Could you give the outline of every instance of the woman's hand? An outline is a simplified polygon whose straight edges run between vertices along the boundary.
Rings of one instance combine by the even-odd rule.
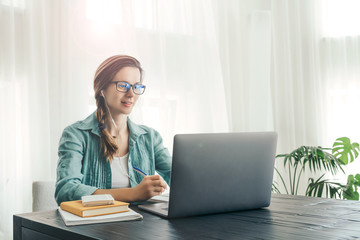
[[[134,194],[134,200],[137,201],[143,201],[147,200],[152,197],[158,195],[160,195],[167,187],[166,183],[161,176],[157,175],[153,175],[149,176],[146,176],[138,185],[133,188]]]

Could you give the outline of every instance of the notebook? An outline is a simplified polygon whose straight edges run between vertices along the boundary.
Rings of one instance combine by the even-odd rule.
[[[140,209],[168,218],[184,217],[207,214],[262,208],[270,205],[273,175],[277,141],[277,132],[249,132],[247,133],[222,133],[200,134],[179,134],[174,136],[173,156],[169,202],[165,202],[139,205]]]
[[[81,217],[89,217],[103,215],[117,213],[129,211],[129,203],[127,203],[119,201],[114,201],[114,204],[99,205],[93,206],[86,206],[88,207],[83,206],[82,201],[83,200],[75,200],[73,201],[66,201],[61,203],[60,206],[61,209],[69,212],[73,214],[77,215]]]
[[[125,221],[140,220],[144,219],[142,215],[129,208],[129,211],[121,213],[117,213],[111,214],[84,218],[68,212],[63,210],[59,207],[58,210],[66,226],[83,225],[88,224],[101,223],[110,222]]]

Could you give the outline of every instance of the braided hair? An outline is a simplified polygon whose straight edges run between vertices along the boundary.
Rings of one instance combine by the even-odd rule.
[[[143,70],[139,61],[131,56],[123,55],[116,55],[109,58],[102,62],[96,71],[94,79],[94,86],[95,98],[97,107],[96,116],[99,124],[99,128],[101,132],[100,144],[106,159],[111,161],[119,148],[115,140],[106,128],[105,124],[105,120],[109,115],[108,111],[106,107],[105,98],[102,96],[101,91],[106,89],[111,83],[116,74],[124,67],[134,67],[139,69],[142,83]]]

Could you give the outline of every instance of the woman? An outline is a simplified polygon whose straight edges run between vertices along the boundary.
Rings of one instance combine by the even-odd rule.
[[[161,137],[158,132],[151,128],[142,125],[138,125],[131,121],[128,116],[131,112],[141,94],[145,92],[145,87],[142,83],[143,71],[139,62],[133,57],[122,55],[116,55],[105,60],[97,69],[94,80],[94,87],[97,110],[84,120],[75,123],[65,128],[60,140],[55,197],[58,204],[64,201],[77,200],[85,195],[98,194],[111,194],[115,200],[128,202],[143,201],[160,194],[165,190],[170,181],[171,157],[168,150],[163,146]],[[155,169],[160,175],[155,176]]]

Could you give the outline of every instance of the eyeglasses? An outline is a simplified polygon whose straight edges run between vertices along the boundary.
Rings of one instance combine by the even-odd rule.
[[[117,81],[115,82],[111,82],[116,84],[116,90],[120,92],[126,93],[132,88],[134,94],[138,95],[142,95],[144,93],[146,86],[142,84],[133,84],[133,85],[126,82],[121,81]]]

